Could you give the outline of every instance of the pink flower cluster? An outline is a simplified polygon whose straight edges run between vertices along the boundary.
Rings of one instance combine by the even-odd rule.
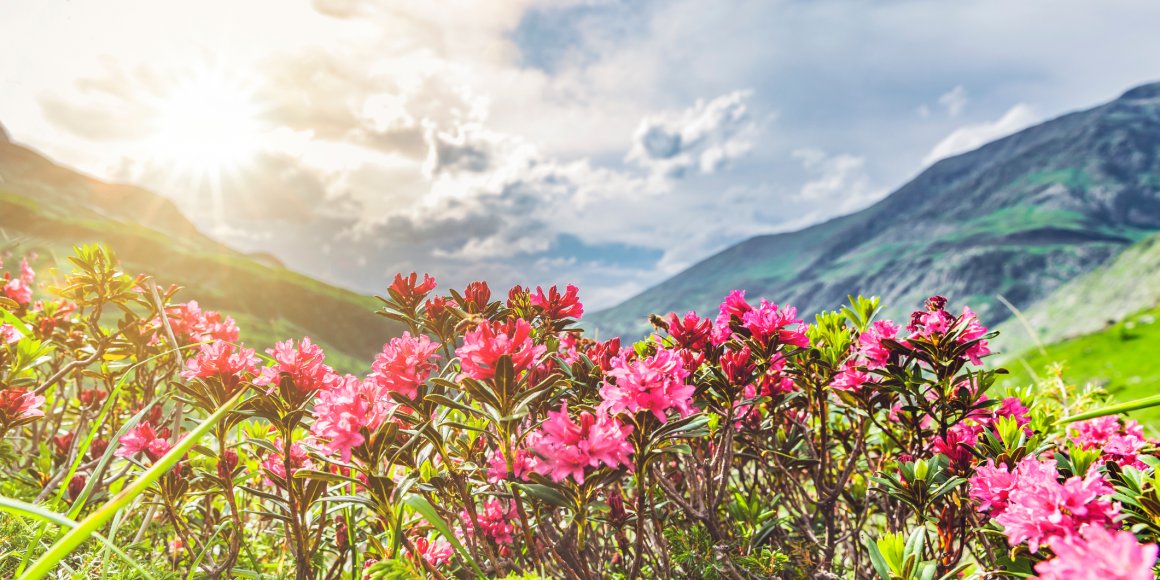
[[[249,349],[226,342],[212,342],[201,345],[196,355],[186,361],[186,369],[181,372],[180,377],[187,380],[219,378],[228,391],[233,391],[243,378],[256,374],[258,360],[253,349]]]
[[[152,461],[156,461],[171,449],[172,445],[168,440],[170,433],[168,428],[163,428],[159,431],[155,431],[148,421],[143,421],[123,436],[118,439],[120,446],[114,454],[115,457],[131,458],[143,452]]]
[[[1133,533],[1126,531],[1111,531],[1097,525],[1086,525],[1075,535],[1053,539],[1047,543],[1056,557],[1039,563],[1034,567],[1041,580],[1154,580],[1152,569],[1156,562],[1158,548],[1156,544],[1141,545]]]
[[[262,369],[260,375],[253,381],[256,386],[269,386],[268,392],[272,393],[285,375],[289,378],[299,393],[309,393],[319,390],[326,390],[338,384],[341,378],[332,368],[325,364],[325,355],[321,347],[313,344],[307,336],[296,346],[292,340],[276,343],[275,347],[266,351],[275,359],[275,364]]]
[[[564,294],[560,293],[557,287],[551,287],[546,295],[542,287],[537,287],[536,291],[530,294],[530,304],[540,310],[545,317],[555,320],[559,320],[567,318],[580,319],[584,311],[582,303],[578,300],[578,287],[568,284]]]
[[[176,337],[185,339],[195,343],[213,341],[237,342],[239,337],[239,329],[233,319],[218,312],[210,310],[202,310],[197,301],[192,300],[186,303],[174,305],[166,308],[166,313],[170,326]],[[160,322],[154,325],[160,330]]]
[[[533,473],[540,473],[540,459],[537,455],[528,449],[534,449],[542,436],[542,431],[535,431],[528,434],[522,441],[522,447],[515,447],[512,465],[512,476],[518,481],[529,481],[528,476]],[[489,460],[488,480],[493,484],[508,479],[509,475],[505,458],[501,449],[497,447]]]
[[[712,342],[717,345],[726,343],[733,335],[731,324],[736,320],[760,344],[765,347],[774,343],[804,348],[809,346],[809,340],[805,333],[805,326],[802,321],[796,318],[796,309],[790,305],[783,310],[777,305],[762,299],[756,309],[746,301],[742,290],[733,290],[719,307],[719,313],[712,332]]]
[[[530,368],[547,351],[545,346],[536,344],[531,335],[532,328],[527,321],[520,319],[513,322],[487,322],[479,324],[475,329],[464,334],[464,344],[455,351],[460,360],[461,370],[460,380],[467,377],[486,381],[494,376],[497,363],[502,356],[510,356],[515,370],[517,374]]]
[[[284,456],[281,451],[284,443],[280,437],[273,444],[280,452],[268,454],[262,463],[263,468],[271,474],[285,480],[287,476]],[[314,469],[314,463],[309,457],[304,447],[298,443],[292,443],[290,447],[289,459],[291,476],[299,469]],[[267,485],[276,485],[273,480],[267,478],[263,481]]]
[[[500,545],[509,546],[514,543],[512,522],[515,517],[514,506],[509,502],[492,498],[483,503],[483,509],[477,510],[476,517],[484,535]],[[474,528],[469,515],[465,512],[460,515],[465,527],[465,532],[470,535],[474,533]]]
[[[955,342],[963,344],[980,339],[987,334],[987,329],[981,324],[973,311],[968,307],[963,308],[961,316],[956,318],[945,310],[947,300],[939,295],[928,299],[926,311],[914,311],[911,316],[911,322],[907,327],[914,337],[930,339],[944,335],[955,329],[960,330]],[[963,356],[976,365],[982,365],[981,357],[991,354],[987,340],[980,340],[967,349]]]
[[[570,418],[566,404],[558,412],[548,411],[549,419],[542,424],[543,435],[532,449],[542,458],[536,469],[559,483],[571,476],[576,483],[583,484],[585,477],[585,470],[603,465],[613,468],[628,464],[634,446],[626,439],[632,432],[632,426],[623,424],[601,412],[596,415],[588,412],[581,412],[579,425]]]
[[[27,257],[21,261],[19,276],[13,278],[7,273],[4,274],[5,282],[2,288],[3,295],[14,301],[21,306],[25,306],[31,303],[33,294],[33,286],[35,278],[35,273],[30,266]]]
[[[370,380],[362,381],[352,375],[346,375],[339,380],[335,386],[319,392],[314,408],[315,421],[311,428],[313,434],[324,441],[324,449],[329,453],[340,453],[344,462],[350,460],[351,450],[365,442],[363,430],[370,431],[377,429],[396,406],[389,399],[389,391],[379,383]]]
[[[372,364],[372,373],[367,379],[386,391],[398,394],[408,399],[415,399],[418,395],[418,389],[438,366],[432,360],[439,358],[436,353],[441,346],[424,335],[413,337],[406,331],[402,336],[392,339],[375,358]]]
[[[1129,466],[1142,469],[1148,466],[1139,458],[1148,443],[1144,436],[1142,426],[1134,420],[1126,420],[1122,426],[1119,418],[1112,416],[1106,416],[1074,424],[1070,439],[1078,446],[1085,449],[1101,449],[1103,460],[1113,462],[1123,467]]]
[[[1084,477],[1074,476],[1060,483],[1055,461],[1028,457],[1021,461],[1013,471],[1004,466],[997,466],[991,461],[979,467],[970,481],[969,496],[980,503],[980,511],[986,511],[1002,526],[1011,546],[1027,543],[1032,553],[1053,540],[1073,538],[1084,525],[1109,527],[1119,511],[1119,505],[1110,501],[1108,496],[1114,491],[1095,470]]]
[[[633,415],[641,411],[651,412],[662,422],[666,421],[668,411],[674,408],[683,418],[697,412],[691,401],[695,388],[684,380],[689,374],[677,350],[659,349],[654,355],[631,361],[624,355],[613,358],[600,392],[603,399],[599,409],[611,415],[622,413]]]
[[[11,387],[0,391],[0,414],[3,418],[5,423],[21,422],[44,416],[43,405],[46,400],[44,396],[37,395],[21,387]]]

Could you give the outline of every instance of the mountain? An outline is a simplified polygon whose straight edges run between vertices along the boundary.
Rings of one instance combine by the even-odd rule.
[[[879,295],[890,309],[885,314],[899,318],[932,293],[947,295],[956,304],[970,304],[989,325],[1001,322],[1011,315],[996,297],[1000,295],[1023,309],[1077,276],[1095,268],[1160,228],[1160,82],[1133,88],[1112,102],[1084,111],[1068,114],[936,163],[878,203],[867,209],[798,231],[751,238],[714,255],[620,305],[590,315],[586,324],[604,334],[638,335],[647,329],[647,315],[692,309],[714,316],[716,304],[733,288],[747,289],[749,297],[796,305],[804,315],[841,306],[849,294]]]
[[[97,242],[107,244],[117,253],[127,271],[152,274],[162,285],[173,283],[185,287],[177,299],[198,301],[202,306],[223,311],[236,318],[242,330],[242,340],[262,350],[278,340],[308,336],[326,348],[329,361],[341,370],[364,373],[372,357],[398,329],[386,319],[372,314],[379,304],[375,299],[329,285],[291,271],[269,256],[243,254],[210,239],[189,222],[171,201],[146,189],[102,182],[55,164],[32,150],[13,143],[0,126],[0,250],[12,250],[19,255],[33,250],[42,256],[35,267],[42,271],[41,280],[50,278],[53,265],[65,273],[71,269],[65,260],[74,245]]]
[[[1022,312],[1023,321],[1011,318],[997,327],[1001,334],[995,343],[1005,355],[1015,355],[1034,350],[1037,344],[1048,345],[1103,331],[1147,311],[1160,307],[1160,233],[1139,242],[1093,270],[1070,281]]]
[[[1103,265],[1069,282],[1022,313],[1023,320],[1011,319],[999,326],[1000,335],[994,344],[1002,351],[996,362],[1012,371],[1000,383],[1010,386],[1031,384],[1034,374],[1042,377],[1050,366],[1057,363],[1062,365],[1064,379],[1071,384],[1099,384],[1121,402],[1155,395],[1160,389],[1160,367],[1154,363],[1160,347],[1160,234],[1156,234],[1134,245]],[[1155,426],[1160,425],[1160,407],[1134,413],[1135,418]]]

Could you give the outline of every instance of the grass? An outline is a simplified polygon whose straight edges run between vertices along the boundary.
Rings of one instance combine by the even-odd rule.
[[[1067,382],[1079,385],[1093,383],[1103,386],[1112,396],[1115,402],[1124,402],[1160,394],[1160,320],[1160,306],[1136,313],[1100,331],[1045,346],[1045,354],[1033,349],[1002,363],[1012,373],[1001,382],[1006,386],[1019,386],[1033,383],[1033,373],[1043,377],[1051,364],[1063,364],[1063,377]],[[1133,417],[1160,430],[1160,408],[1152,408],[1133,413]]]

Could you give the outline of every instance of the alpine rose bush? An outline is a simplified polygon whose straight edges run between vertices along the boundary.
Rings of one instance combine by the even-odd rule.
[[[82,246],[72,275],[39,288],[34,255],[3,272],[0,328],[0,471],[6,500],[0,569],[9,578],[51,556],[56,526],[20,514],[51,511],[76,521],[109,515],[96,528],[112,546],[86,541],[55,563],[63,575],[95,576],[333,578],[836,578],[898,580],[1011,577],[1153,579],[1160,533],[1160,464],[1148,426],[1108,411],[1106,393],[1071,387],[1057,374],[1041,384],[1002,390],[989,359],[994,335],[969,307],[933,296],[901,323],[881,318],[877,299],[854,298],[841,310],[804,318],[794,307],[731,291],[713,313],[658,313],[648,336],[594,340],[584,333],[582,291],[573,285],[494,292],[483,280],[443,292],[430,274],[397,274],[377,311],[399,329],[363,368],[332,368],[322,347],[307,337],[276,341],[263,358],[230,317],[120,270],[110,250]]]

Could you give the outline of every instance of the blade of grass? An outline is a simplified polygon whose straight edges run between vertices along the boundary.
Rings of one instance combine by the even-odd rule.
[[[79,525],[63,536],[22,575],[21,579],[40,579],[48,575],[58,563],[79,546],[117,513],[145,491],[164,474],[174,467],[187,452],[241,401],[245,391],[240,391],[221,408],[208,417],[151,467],[114,497],[79,523]]]
[[[1055,423],[1058,425],[1062,425],[1084,420],[1101,417],[1109,415],[1120,414],[1142,409],[1160,406],[1160,394],[1149,397],[1112,405],[1082,413],[1069,417],[1062,418]]]
[[[439,534],[443,536],[472,568],[479,577],[485,577],[485,575],[443,519],[427,499],[420,495],[411,494],[402,499],[404,503],[427,520]]]
[[[73,520],[36,505],[5,497],[0,497],[0,510],[38,519],[74,530],[79,524]],[[139,563],[99,533],[93,533],[93,536],[107,548],[111,550],[144,577],[151,579],[156,578]],[[28,551],[32,550],[31,544]]]

